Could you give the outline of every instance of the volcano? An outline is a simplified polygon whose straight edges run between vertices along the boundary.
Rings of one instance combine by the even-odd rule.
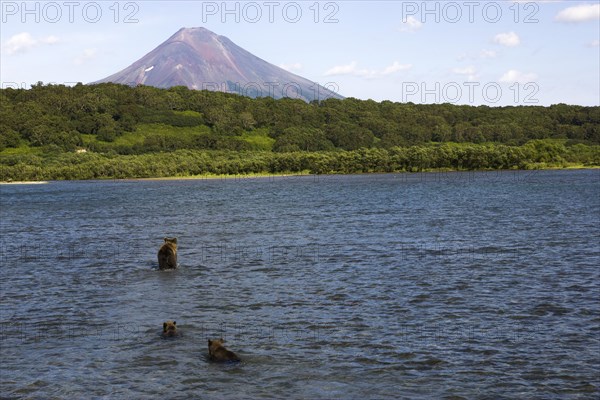
[[[110,82],[135,86],[144,85],[165,88],[176,86],[185,86],[191,89],[220,91],[239,94],[251,97],[298,98],[308,101],[344,97],[316,83],[269,63],[238,46],[226,37],[218,35],[202,27],[181,29],[153,50],[123,70],[93,83]]]

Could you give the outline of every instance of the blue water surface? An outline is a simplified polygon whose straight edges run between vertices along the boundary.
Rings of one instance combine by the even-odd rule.
[[[234,398],[343,399],[452,398],[599,398],[600,389],[600,170],[397,174],[348,176],[317,176],[211,180],[53,182],[43,185],[0,185],[0,347],[2,396],[21,398]],[[244,361],[239,364],[214,364],[207,362],[207,339],[221,337]],[[156,253],[166,235],[179,239],[179,269],[172,271],[158,271]],[[170,340],[160,339],[163,320],[176,320],[182,336]]]

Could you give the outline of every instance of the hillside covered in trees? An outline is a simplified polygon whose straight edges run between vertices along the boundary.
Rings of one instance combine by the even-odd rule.
[[[196,91],[181,87],[162,89],[145,86],[133,87],[111,84],[65,86],[38,84],[28,90],[7,88],[0,91],[0,179],[62,179],[120,177],[143,177],[207,173],[294,172],[388,172],[440,168],[455,169],[526,168],[536,163],[556,164],[573,163],[597,166],[600,162],[600,107],[586,107],[561,104],[548,107],[502,107],[441,105],[423,105],[353,99],[330,99],[309,103],[293,99],[251,98],[218,92]],[[102,165],[104,161],[109,165],[124,165],[120,171],[85,174],[72,165]],[[170,153],[179,164],[162,170],[172,162],[163,153]]]

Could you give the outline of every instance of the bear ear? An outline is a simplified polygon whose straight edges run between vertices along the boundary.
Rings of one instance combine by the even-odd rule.
[[[173,321],[173,325],[176,325],[176,321]]]
[[[163,330],[166,331],[167,325],[167,324],[165,321],[163,324]]]
[[[168,239],[166,236],[164,239],[165,244],[167,241],[168,243]]]
[[[208,339],[208,345],[210,346],[212,344],[212,340]]]
[[[221,336],[220,341],[221,343],[225,343],[225,341]]]
[[[176,237],[172,239],[172,242],[175,244],[177,244],[177,238]]]

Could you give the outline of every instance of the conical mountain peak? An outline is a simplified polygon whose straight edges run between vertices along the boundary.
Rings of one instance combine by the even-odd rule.
[[[300,98],[309,101],[333,97],[340,98],[342,97],[309,80],[291,73],[265,61],[238,46],[226,37],[217,34],[203,27],[194,27],[180,29],[159,46],[125,69],[97,82],[111,82],[132,85],[146,85],[164,88],[175,86],[186,86],[191,89],[231,92],[254,97],[270,96],[275,98],[288,97]]]
[[[201,27],[195,27],[187,28],[185,27],[180,29],[167,40],[167,42],[172,41],[192,42],[213,40],[217,40],[220,36],[205,28]]]

